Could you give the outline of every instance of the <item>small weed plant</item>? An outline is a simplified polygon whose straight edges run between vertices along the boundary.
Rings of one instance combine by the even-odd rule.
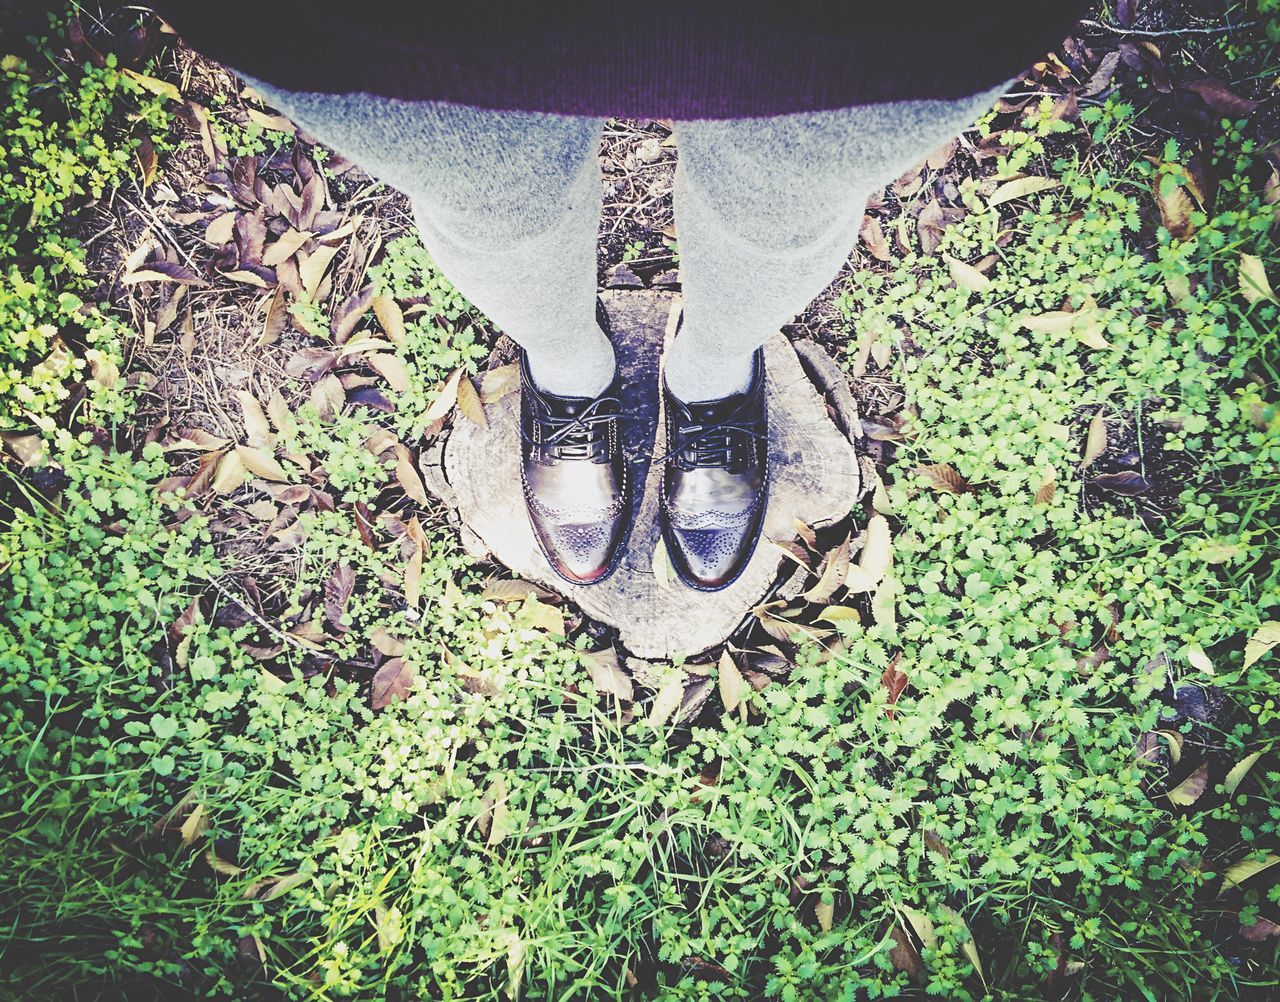
[[[1143,223],[1188,180],[1185,150],[1105,168],[1136,112],[1111,100],[1089,109],[1094,155],[1049,154],[1057,125],[1041,119],[1009,134],[1004,176],[1036,171],[1057,182],[999,212],[970,189],[971,214],[948,230],[939,252],[854,276],[842,297],[853,360],[867,339],[885,339],[910,407],[875,511],[892,526],[893,568],[865,623],[842,622],[838,638],[797,640],[791,674],[745,696],[745,710],[677,722],[663,695],[708,666],[668,665],[656,694],[597,683],[601,656],[544,601],[495,599],[450,532],[392,516],[360,530],[352,506],[375,499],[391,474],[360,446],[376,429],[352,415],[297,411],[284,450],[321,455],[340,505],[308,514],[287,617],[342,573],[352,582],[332,623],[297,624],[273,646],[221,596],[207,526],[153,487],[167,472],[158,444],[128,454],[108,448],[132,406],[117,376],[125,327],[85,302],[84,251],[65,235],[68,215],[129,166],[129,119],[162,125],[156,105],[109,69],[42,78],[6,60],[0,193],[0,420],[8,449],[0,539],[0,811],[7,834],[0,883],[0,987],[17,998],[152,997],[347,999],[707,999],[854,1000],[922,995],[956,1000],[1266,998],[1280,983],[1272,938],[1221,949],[1240,927],[1280,919],[1277,737],[1279,428],[1275,224],[1256,150],[1229,121],[1211,157],[1221,188],[1177,236]],[[410,240],[392,247],[372,274],[379,291],[429,302],[393,350],[413,377],[391,420],[402,438],[421,434],[437,380],[483,357],[467,305]],[[34,87],[52,88],[64,105],[56,120],[28,101]],[[1211,715],[1173,711],[1209,701],[1223,709]]]

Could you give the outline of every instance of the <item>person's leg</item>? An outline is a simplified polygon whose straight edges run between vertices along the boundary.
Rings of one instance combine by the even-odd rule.
[[[672,394],[687,402],[715,399],[744,390],[750,377],[753,351],[810,303],[836,275],[856,241],[868,196],[963,129],[990,107],[1004,87],[958,101],[909,101],[763,119],[676,122],[675,127],[679,159],[674,188],[675,217],[682,275],[684,310],[681,330],[667,354],[664,373]]]
[[[408,102],[368,95],[288,92],[251,80],[266,100],[323,142],[410,197],[425,247],[453,285],[527,352],[532,378],[541,389],[561,395],[593,396],[609,385],[615,370],[613,349],[596,322],[596,243],[602,199],[597,153],[604,120],[530,113],[498,112],[436,102]]]

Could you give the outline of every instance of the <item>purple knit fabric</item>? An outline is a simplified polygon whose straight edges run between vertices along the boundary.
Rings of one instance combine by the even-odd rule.
[[[157,6],[193,47],[246,73],[291,90],[368,93],[414,100],[441,100],[486,108],[600,116],[685,119],[769,116],[915,98],[952,99],[972,94],[1013,76],[1055,45],[1087,8],[1075,0],[989,0],[943,4],[879,0],[875,3],[792,0],[759,5],[721,0],[640,0],[587,3],[528,0],[520,6],[452,0],[446,8],[395,0],[334,4],[289,0],[220,0],[216,3],[161,0]]]

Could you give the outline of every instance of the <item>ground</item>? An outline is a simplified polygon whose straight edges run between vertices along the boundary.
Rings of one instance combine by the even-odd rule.
[[[685,659],[639,661],[569,602],[467,556],[418,464],[434,439],[513,388],[477,378],[498,338],[421,251],[406,200],[298,132],[231,76],[134,8],[85,9],[6,63],[12,167],[1,172],[0,261],[12,269],[0,376],[5,464],[0,569],[10,581],[0,636],[5,764],[16,861],[0,879],[9,944],[0,984],[30,998],[121,992],[125,997],[772,998],[1268,998],[1280,983],[1275,650],[1280,642],[1276,205],[1280,205],[1276,5],[1126,1],[1101,7],[1019,81],[993,113],[874,197],[846,268],[785,334],[818,342],[847,369],[871,491],[844,521],[779,542],[805,574],[799,595],[759,603],[728,645]],[[601,287],[679,290],[670,123],[610,121],[602,144]],[[23,180],[50,162],[28,124],[62,99],[63,145],[88,163],[82,120],[129,154],[41,217]],[[116,95],[112,116],[65,97],[82,66],[90,84]],[[79,238],[84,277],[60,272],[63,233]]]

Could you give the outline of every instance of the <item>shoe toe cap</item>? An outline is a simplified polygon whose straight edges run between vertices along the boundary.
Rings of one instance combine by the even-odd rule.
[[[573,582],[587,584],[600,580],[610,569],[616,549],[616,527],[606,522],[564,523],[539,527],[539,533],[546,553],[558,574]]]
[[[687,572],[687,576],[698,586],[706,588],[717,588],[728,584],[740,571],[748,558],[753,545],[754,533],[745,534],[740,530],[716,529],[679,529],[672,527],[674,547]]]

